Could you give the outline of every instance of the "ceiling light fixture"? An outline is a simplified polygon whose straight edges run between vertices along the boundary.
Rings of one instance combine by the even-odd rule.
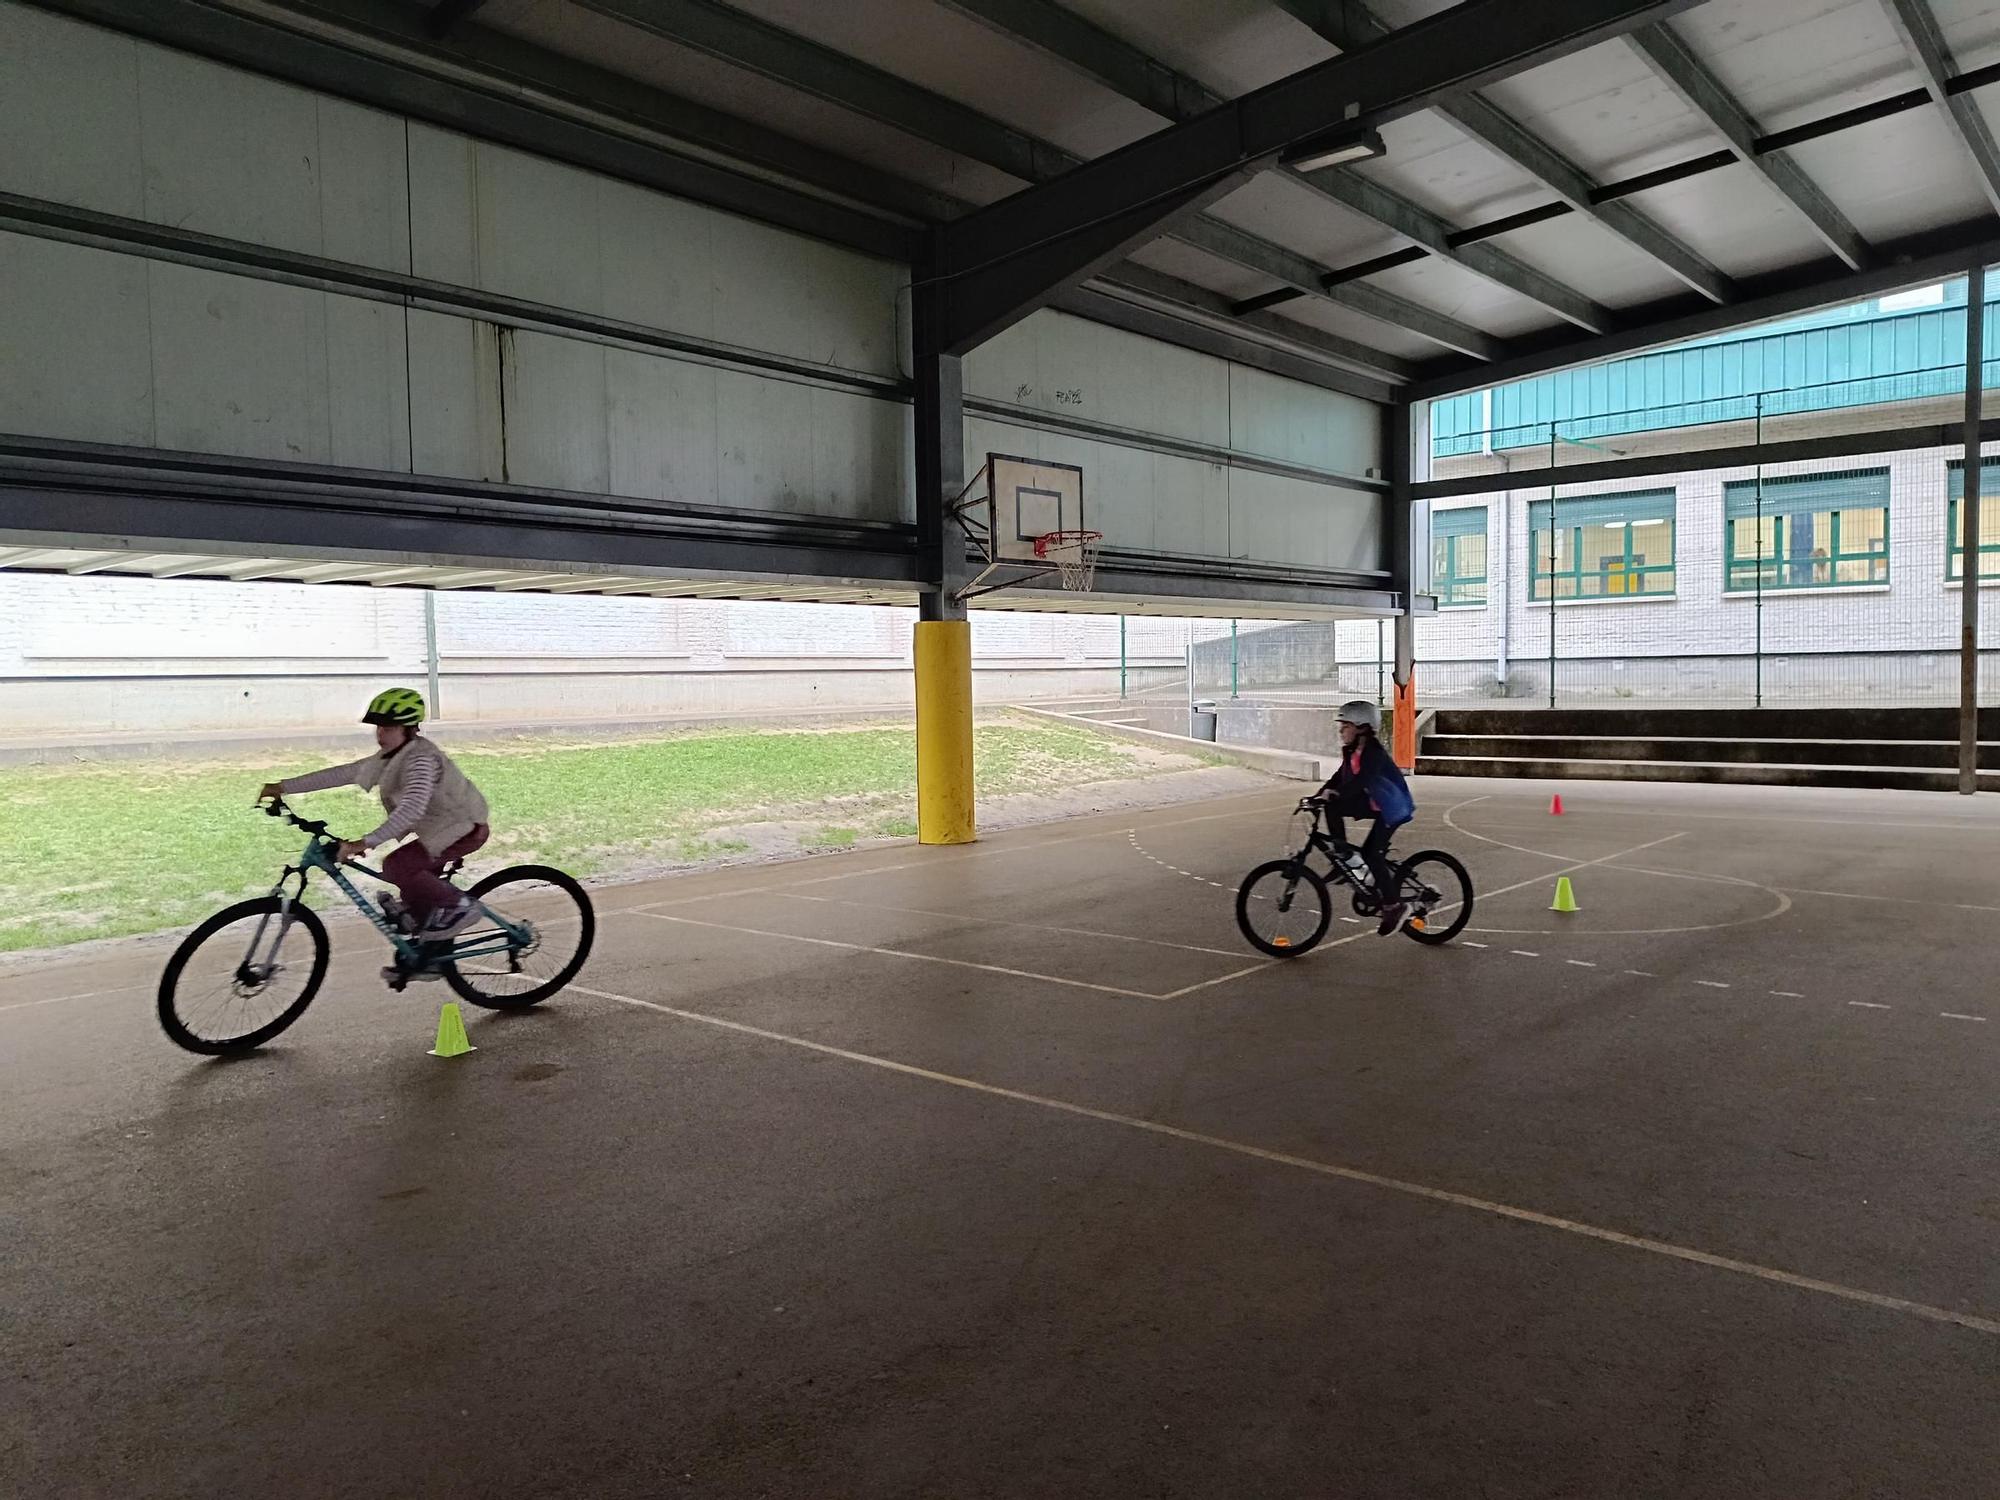
[[[1310,139],[1295,146],[1281,156],[1281,164],[1302,171],[1313,171],[1386,155],[1386,146],[1379,131],[1370,130],[1357,134],[1350,129]]]

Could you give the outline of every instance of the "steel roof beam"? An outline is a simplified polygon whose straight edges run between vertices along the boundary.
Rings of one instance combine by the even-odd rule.
[[[1696,251],[1638,210],[1592,198],[1595,185],[1584,171],[1505,112],[1475,93],[1440,103],[1436,110],[1477,140],[1554,191],[1571,210],[1584,213],[1624,239],[1711,301],[1727,302],[1734,293],[1731,279]],[[1378,40],[1392,29],[1355,0],[1276,0],[1284,9],[1345,52]]]
[[[1801,214],[1830,249],[1853,270],[1864,270],[1873,263],[1874,255],[1863,236],[1795,162],[1780,154],[1762,155],[1757,151],[1757,126],[1711,70],[1663,23],[1635,29],[1627,38],[1640,55],[1700,115],[1710,122],[1739,160],[1753,168]]]
[[[1927,94],[1948,114],[1975,168],[1982,189],[1990,204],[2000,211],[2000,147],[1977,104],[1965,94],[1948,92],[1952,71],[1951,58],[1945,39],[1927,0],[1884,0],[1885,6],[1905,48],[1923,78]]]
[[[578,0],[601,14],[708,54],[1031,183],[1047,184],[1087,165],[1084,158],[861,61],[711,0]],[[1176,238],[1294,287],[1462,353],[1493,359],[1502,349],[1498,341],[1471,326],[1409,300],[1371,288],[1330,290],[1323,282],[1332,269],[1210,216],[1200,216],[1167,232]]]
[[[1182,122],[1227,102],[1198,80],[1170,68],[1128,42],[1048,0],[940,0],[945,5],[1043,53],[1171,121]],[[1280,167],[1279,174],[1336,203],[1414,241],[1432,255],[1454,262],[1592,332],[1606,332],[1616,321],[1607,308],[1503,251],[1455,243],[1456,228],[1416,203],[1367,178],[1341,168],[1304,172]]]
[[[1687,7],[1681,0],[1544,0],[1525,8],[1508,0],[1466,0],[1454,8],[1394,32],[1373,46],[1330,59],[932,231],[933,258],[926,269],[947,304],[944,347],[959,352],[975,347],[1075,284],[1206,207],[1287,153],[1379,127],[1453,96],[1625,33]]]

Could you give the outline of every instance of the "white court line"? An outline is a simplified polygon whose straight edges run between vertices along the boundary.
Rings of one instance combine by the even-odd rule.
[[[1698,986],[1722,989],[1728,989],[1732,987],[1730,983],[1704,980],[1696,980],[1692,982]]]
[[[572,985],[573,991],[786,1046],[946,1086],[1171,1139],[1277,1165],[1655,1255],[2000,1338],[2000,1321],[1850,1286],[1406,1180],[1300,1156],[1150,1120],[974,1080],[622,994]]]
[[[1595,968],[1599,966],[1594,962],[1571,959],[1565,960],[1566,965],[1589,968]]]
[[[1165,1000],[1176,999],[1195,991],[1210,988],[1279,965],[1299,962],[1319,952],[1357,941],[1371,934],[1365,931],[1323,944],[1297,959],[1273,959],[1218,978],[1200,982],[1156,997]],[[1665,843],[1684,835],[1675,833],[1625,851],[1569,866],[1482,894],[1489,898],[1531,885],[1541,883],[1555,875],[1566,874]],[[1519,956],[1538,957],[1538,954],[1514,950]],[[1447,911],[1454,909],[1458,903],[1452,903],[1438,910]],[[1474,900],[1481,899],[1482,893],[1474,891]]]
[[[1939,1013],[1942,1018],[1955,1019],[1965,1021],[1984,1022],[1988,1019],[1983,1016],[1978,1016],[1960,1013],[1946,1013]]]
[[[1486,943],[1468,940],[1460,942],[1460,946],[1471,949],[1477,949],[1484,950],[1490,946]]]
[[[30,1009],[69,1001],[82,1000],[157,988],[158,980],[153,980],[144,983],[113,987],[95,991],[74,993],[30,1001],[0,1005],[0,1013]]]
[[[1508,950],[1512,956],[1519,956],[1531,958],[1537,958],[1541,955],[1538,952],[1526,950]]]
[[[1888,1009],[1893,1008],[1886,1004],[1851,1000],[1846,1003],[1850,1006],[1862,1008]]]
[[[1793,992],[1771,991],[1770,994],[1776,997],[1785,998],[1806,998],[1803,994]]]
[[[894,863],[843,868],[832,873],[801,879],[779,879],[693,896],[667,898],[624,909],[634,911],[645,911],[743,895],[751,895],[922,868],[936,869],[942,861],[956,862],[1034,852],[1102,838],[1129,836],[1134,830],[1130,823],[1112,828],[1015,844],[984,846],[952,846],[954,852],[946,856],[942,850]],[[1269,814],[1269,803],[1265,802],[1256,807],[1150,822],[1147,829],[1167,828]],[[1260,791],[1238,795],[1268,799],[1272,794]],[[844,861],[851,856],[834,855],[825,858]]]
[[[1136,990],[1000,966],[894,949],[715,922],[632,908],[627,912],[656,920],[838,949],[907,959],[1042,981],[1131,998],[1158,1000],[1171,997]]]
[[[1861,900],[1897,904],[1905,904],[1982,912],[2000,912],[2000,907],[1985,905],[1940,902],[1871,894],[1852,893],[1798,888],[1772,888],[1795,894],[1853,900]]]
[[[1083,929],[1051,924],[1021,922],[936,910],[886,905],[876,902],[776,892],[784,899],[822,904],[834,904],[869,910],[935,917],[941,919],[1013,928],[1030,931],[1049,932],[1152,946],[1234,959],[1240,957],[1240,952],[1090,929]]]
[[[1636,977],[1645,977],[1649,978],[1658,977],[1657,974],[1647,971],[1641,971],[1630,969],[1622,971],[1625,975]]]

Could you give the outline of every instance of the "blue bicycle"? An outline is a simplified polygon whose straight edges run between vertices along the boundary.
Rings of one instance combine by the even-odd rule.
[[[449,943],[420,943],[414,923],[389,891],[373,904],[343,872],[338,839],[329,835],[325,822],[300,818],[278,798],[265,809],[310,835],[298,864],[287,866],[269,894],[243,901],[214,914],[189,934],[170,959],[159,985],[158,1016],[169,1039],[189,1051],[212,1055],[248,1052],[279,1034],[302,1015],[323,981],[331,949],[324,923],[302,900],[311,872],[323,871],[390,943],[394,959],[382,974],[392,989],[439,977],[469,1003],[492,1009],[522,1009],[556,994],[580,971],[594,942],[594,910],[587,894],[572,877],[551,867],[525,864],[489,874],[468,891],[482,919]],[[387,883],[380,871],[350,859],[344,868]]]

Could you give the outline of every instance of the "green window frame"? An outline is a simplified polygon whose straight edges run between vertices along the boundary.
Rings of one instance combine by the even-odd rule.
[[[1981,496],[1978,576],[1983,586],[1988,580],[2000,580],[2000,460],[1988,459],[1981,462]],[[1949,463],[1947,519],[1947,582],[1963,582],[1963,540],[1961,532],[1960,505],[1964,495],[1964,465],[1961,459]]]
[[[1530,599],[1535,602],[1672,597],[1676,587],[1676,490],[1663,489],[1608,495],[1536,500],[1529,503],[1530,549],[1534,562]]]
[[[1440,607],[1485,605],[1488,601],[1488,512],[1485,506],[1433,510],[1431,518],[1432,587]]]
[[[1890,472],[1885,468],[1851,472],[1732,481],[1724,486],[1726,592],[1813,590],[1883,586],[1890,581]]]

